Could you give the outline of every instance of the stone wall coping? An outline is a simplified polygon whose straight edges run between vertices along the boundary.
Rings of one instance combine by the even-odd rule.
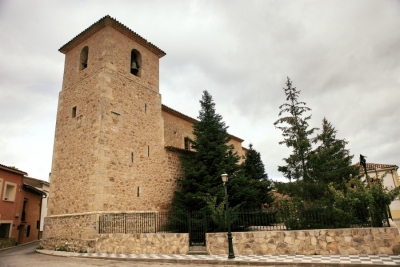
[[[100,214],[98,215],[107,214],[119,214],[126,213],[124,214],[142,213],[158,213],[161,211],[155,211],[157,210],[151,211],[151,210],[149,211],[101,211],[87,212],[79,213],[65,214],[61,214],[48,216],[46,216],[51,218],[64,217],[80,216],[87,215],[95,215]]]
[[[232,235],[237,234],[252,233],[252,234],[256,233],[260,233],[271,232],[269,233],[276,232],[299,232],[318,231],[324,231],[326,232],[331,231],[343,231],[362,230],[370,230],[389,229],[394,229],[398,230],[400,235],[400,229],[396,226],[391,226],[389,227],[376,227],[356,228],[344,228],[324,229],[314,229],[294,230],[283,230],[263,231],[256,231],[236,232],[232,232]],[[227,234],[227,232],[211,232],[209,233],[205,233],[208,234]]]

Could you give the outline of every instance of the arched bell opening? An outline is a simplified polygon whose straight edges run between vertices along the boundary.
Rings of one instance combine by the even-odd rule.
[[[140,52],[135,49],[134,48],[131,52],[130,70],[130,72],[134,75],[139,77],[141,76],[141,72],[142,60]]]
[[[83,70],[83,69],[87,68],[88,64],[88,53],[89,49],[88,46],[85,46],[81,51],[80,55],[80,59],[79,70]]]

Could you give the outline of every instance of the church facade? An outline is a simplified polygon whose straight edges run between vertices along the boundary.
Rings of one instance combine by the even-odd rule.
[[[163,51],[111,17],[107,16],[95,23],[60,48],[60,52],[65,53],[65,65],[62,89],[59,96],[52,166],[48,215],[45,221],[42,246],[48,249],[53,249],[61,242],[85,242],[90,246],[98,234],[97,228],[99,215],[110,212],[121,213],[155,211],[167,211],[182,170],[178,156],[190,150],[186,138],[193,138],[192,127],[196,120],[162,104],[159,89],[159,59],[167,54]],[[245,150],[242,146],[242,139],[232,136],[231,142],[240,156],[244,156]]]

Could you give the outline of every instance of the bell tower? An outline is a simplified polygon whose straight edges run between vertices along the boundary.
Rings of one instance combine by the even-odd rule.
[[[50,228],[52,217],[67,215],[113,212],[163,210],[170,199],[165,198],[162,180],[166,179],[164,171],[164,144],[163,121],[161,112],[161,96],[159,92],[159,59],[165,55],[163,51],[111,17],[106,16],[85,30],[59,49],[65,56],[65,65],[62,89],[59,95],[59,100],[54,145],[48,217],[47,221]]]

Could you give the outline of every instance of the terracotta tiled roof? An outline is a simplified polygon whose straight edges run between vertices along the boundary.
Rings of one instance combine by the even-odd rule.
[[[31,177],[24,177],[24,181],[27,180],[31,180],[35,182],[44,184],[48,185],[51,184],[47,181],[46,181],[39,179]],[[28,181],[27,184],[30,184],[31,185]]]
[[[164,111],[170,114],[187,121],[194,124],[198,122],[199,121],[195,119],[188,116],[173,109],[163,104],[162,105],[162,111]],[[240,138],[230,134],[231,138],[237,141],[241,142],[245,141],[244,140]]]
[[[79,34],[59,49],[60,52],[65,54],[71,49],[81,42],[101,29],[107,27],[105,26],[110,26],[117,30],[128,37],[134,40],[148,49],[155,54],[160,58],[166,55],[166,53],[130,29],[115,19],[107,15],[101,19]]]
[[[184,149],[172,146],[166,146],[165,148],[168,150],[175,152],[184,153],[186,154],[190,153],[194,153],[194,151]]]
[[[27,175],[27,173],[18,169],[14,167],[4,165],[0,164],[0,169],[1,169],[11,172],[23,175]]]
[[[398,167],[397,165],[387,164],[368,163],[366,163],[366,165],[367,171],[371,170],[382,169],[391,169],[395,168],[397,171]],[[354,165],[356,166],[360,166],[359,162]]]

